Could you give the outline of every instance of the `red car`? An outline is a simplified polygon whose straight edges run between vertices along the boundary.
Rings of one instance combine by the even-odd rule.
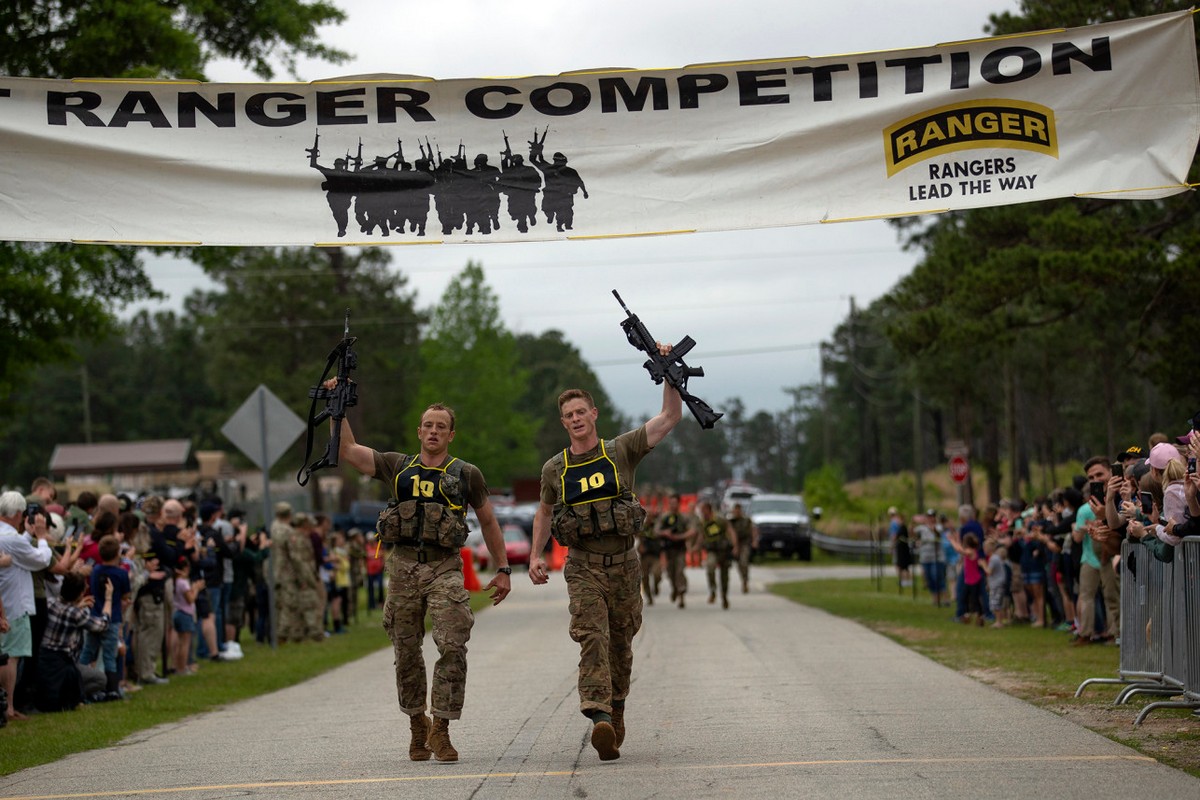
[[[531,543],[525,532],[518,524],[506,524],[501,527],[509,566],[528,565],[530,559]],[[489,569],[490,555],[485,542],[481,542],[472,549],[477,568],[482,569]]]

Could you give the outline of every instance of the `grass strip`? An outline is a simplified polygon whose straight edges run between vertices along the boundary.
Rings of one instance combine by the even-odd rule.
[[[70,754],[113,745],[133,733],[301,683],[311,678],[390,646],[389,640],[381,625],[382,611],[364,611],[340,634],[333,635],[322,642],[284,644],[274,649],[253,641],[253,636],[242,635],[243,660],[227,662],[202,662],[196,675],[171,677],[169,684],[147,687],[129,694],[125,700],[82,706],[72,712],[35,714],[25,721],[11,722],[0,731],[0,776],[52,762]],[[491,604],[490,595],[476,591],[471,594],[471,608],[476,611]]]
[[[915,601],[909,588],[901,595],[895,577],[884,579],[882,592],[870,579],[822,580],[773,584],[770,588],[776,595],[856,621],[937,662],[1026,701],[1052,711],[1159,760],[1200,778],[1200,722],[1186,710],[1161,710],[1151,714],[1140,728],[1131,725],[1141,707],[1158,698],[1136,699],[1122,706],[1111,705],[1120,687],[1090,687],[1080,699],[1073,696],[1082,681],[1094,677],[1117,678],[1119,648],[1110,645],[1070,646],[1067,633],[1018,624],[999,629],[971,626],[953,622],[953,606],[934,607],[928,593],[918,592]]]

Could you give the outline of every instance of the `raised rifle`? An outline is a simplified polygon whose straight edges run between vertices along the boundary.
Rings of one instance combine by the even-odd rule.
[[[313,147],[305,150],[305,151],[310,157],[310,163],[315,164],[320,155],[319,146],[319,130],[316,130],[314,137],[314,142]]]
[[[502,133],[505,149],[500,154],[502,157],[502,165],[507,166],[511,164],[513,154],[511,148],[506,132],[502,128]]]
[[[362,141],[360,136],[358,143],[357,153],[354,159],[354,168],[356,172],[360,170],[363,162],[362,155]]]
[[[398,160],[397,164],[397,168],[401,168],[404,162],[402,147],[402,142],[398,137],[397,142],[398,147],[397,154]]]
[[[310,409],[304,462],[297,474],[297,482],[302,486],[306,485],[312,473],[323,468],[338,466],[340,444],[341,420],[345,418],[347,409],[357,404],[357,385],[350,380],[350,374],[357,366],[357,354],[352,350],[357,338],[350,336],[349,327],[350,309],[346,310],[343,338],[329,354],[325,369],[316,386],[309,389],[309,397],[313,400]],[[312,453],[315,429],[328,419],[334,420],[329,442],[322,457],[309,465],[308,460]],[[337,384],[331,389],[326,389],[323,384],[336,364],[337,370]],[[325,408],[318,414],[316,410],[318,400],[325,400]]]
[[[688,392],[687,385],[689,377],[702,377],[704,373],[703,367],[690,367],[682,360],[697,343],[688,335],[673,345],[669,355],[660,354],[656,341],[641,321],[625,304],[615,288],[612,292],[628,316],[620,323],[630,344],[650,357],[642,364],[657,385],[664,381],[677,390],[686,405],[703,429],[710,429],[723,414],[715,411],[704,401]]]

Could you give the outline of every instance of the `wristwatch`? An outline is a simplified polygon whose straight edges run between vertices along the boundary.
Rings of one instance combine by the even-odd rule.
[[[501,567],[497,568],[497,572],[505,574],[511,576],[512,572],[511,566]]]

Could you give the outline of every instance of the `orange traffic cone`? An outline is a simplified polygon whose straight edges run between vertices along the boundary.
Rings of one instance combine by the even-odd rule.
[[[552,538],[552,544],[549,562],[549,568],[553,571],[561,571],[565,565],[567,553],[567,549],[556,540]]]
[[[462,547],[460,553],[463,564],[464,586],[469,592],[477,592],[481,590],[482,586],[474,568],[472,552],[470,548]]]

